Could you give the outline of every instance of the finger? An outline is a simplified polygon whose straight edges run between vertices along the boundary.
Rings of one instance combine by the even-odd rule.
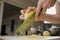
[[[51,3],[51,5],[49,6],[53,7],[55,3]]]
[[[26,11],[27,10],[22,10],[20,11],[22,15],[24,15]]]
[[[37,8],[33,7],[28,7],[27,11],[26,12],[28,13],[35,10]]]
[[[36,21],[41,21],[39,19],[41,18],[39,17],[35,18]]]
[[[51,7],[54,6],[54,5],[56,1],[57,0],[53,0],[51,3]]]
[[[39,13],[41,10],[41,6],[42,6],[39,0],[37,7],[35,17],[37,18],[39,14]]]
[[[20,20],[23,20],[24,18],[23,14],[22,16],[21,14],[19,17]]]
[[[43,13],[44,14],[46,14],[47,7],[48,9],[50,7],[50,3],[52,2],[47,2],[49,3],[42,4],[43,6],[42,14]]]
[[[47,8],[50,8],[51,7],[51,3],[50,1],[47,5]]]
[[[45,14],[46,14],[47,6],[45,6],[44,8],[43,6],[42,13]]]

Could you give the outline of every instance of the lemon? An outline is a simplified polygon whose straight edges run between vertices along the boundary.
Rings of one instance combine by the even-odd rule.
[[[44,31],[43,34],[43,36],[50,36],[50,32],[46,31]]]

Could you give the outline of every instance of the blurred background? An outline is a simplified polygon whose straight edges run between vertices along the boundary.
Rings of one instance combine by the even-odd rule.
[[[30,6],[34,7],[32,6],[36,7],[37,5],[37,0],[0,0],[0,35],[15,35],[15,33],[16,29],[20,26],[18,25],[21,25],[23,22],[24,21],[19,19],[19,15],[21,15],[20,10],[25,9]],[[60,25],[58,24],[51,24],[50,22],[44,21],[38,21],[40,22],[36,22],[36,24],[34,24],[30,27],[33,28],[33,27],[38,28],[35,30],[42,31],[39,29],[48,30],[49,31],[53,29],[53,27],[58,27],[56,26],[60,27]],[[51,15],[56,14],[55,9],[55,5],[51,8],[46,10],[48,11],[45,13],[50,13],[48,14],[53,13],[53,14]],[[50,32],[54,32],[50,34],[56,35],[56,33],[58,37],[60,34],[60,33],[59,29],[56,29],[56,28],[52,31]],[[29,30],[28,29],[26,34],[30,34],[29,33],[31,34]],[[54,31],[57,30],[56,32]],[[53,9],[53,10],[52,11],[52,9]],[[30,30],[31,30],[31,29],[30,28]]]

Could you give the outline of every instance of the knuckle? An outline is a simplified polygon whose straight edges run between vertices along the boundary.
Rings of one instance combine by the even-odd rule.
[[[28,7],[28,9],[31,9],[33,7]]]

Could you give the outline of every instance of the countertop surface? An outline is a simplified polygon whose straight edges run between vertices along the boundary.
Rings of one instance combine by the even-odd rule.
[[[51,39],[56,40],[60,40],[60,37],[56,37],[58,36],[54,37],[48,36],[49,37],[37,36],[33,37],[35,36],[0,36],[0,40],[53,40]]]

